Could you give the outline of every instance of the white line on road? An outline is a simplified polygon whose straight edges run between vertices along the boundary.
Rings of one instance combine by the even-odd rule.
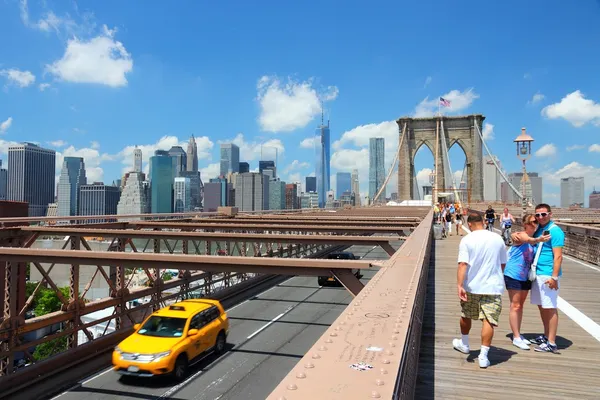
[[[82,386],[99,377],[106,374],[107,373],[112,371],[113,370],[112,367],[107,369],[106,370],[99,373],[94,376],[89,378],[86,380],[81,382],[81,384]]]
[[[582,265],[594,270],[600,272],[600,268],[590,265],[584,262],[572,257],[565,255],[564,254],[564,258]]]
[[[292,307],[288,307],[284,312],[280,314],[264,325],[246,338],[248,340],[252,338],[258,334],[288,313],[290,311],[294,308]]]
[[[574,307],[561,297],[559,295],[558,300],[558,308],[587,332],[593,337],[600,342],[600,325],[599,325],[591,319]]]

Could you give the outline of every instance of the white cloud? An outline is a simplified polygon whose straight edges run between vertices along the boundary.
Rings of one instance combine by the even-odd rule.
[[[440,108],[445,113],[454,113],[462,111],[468,108],[472,104],[475,99],[479,98],[479,95],[475,93],[473,89],[471,88],[463,91],[453,90],[439,97],[442,97],[450,102],[450,106]],[[419,103],[416,107],[414,114],[415,117],[428,117],[433,116],[438,112],[439,96],[431,100],[427,97]]]
[[[126,74],[133,70],[133,60],[122,43],[113,39],[117,29],[109,30],[105,24],[102,33],[88,41],[73,38],[69,40],[63,57],[52,64],[46,66],[47,71],[57,78],[67,82],[100,84],[115,87],[127,86]]]
[[[484,123],[482,131],[482,134],[484,138],[484,140],[493,140],[495,136],[494,135],[494,124]]]
[[[390,142],[395,142],[397,146],[399,135],[399,129],[398,124],[394,121],[387,121],[376,124],[374,123],[371,124],[361,125],[343,133],[340,139],[333,143],[333,149],[340,149],[347,145],[352,145],[360,147],[369,145],[370,138],[377,137],[384,137],[386,146]]]
[[[544,95],[538,92],[539,93],[534,94],[531,100],[527,102],[530,104],[536,104],[542,101],[545,97]]]
[[[261,148],[262,146],[263,156],[265,160],[271,159],[275,161],[276,152],[279,159],[285,151],[285,148],[281,140],[277,139],[270,139],[265,142],[251,141],[246,141],[243,133],[238,133],[234,139],[222,141],[218,141],[219,144],[226,143],[232,143],[236,145],[240,148],[240,161],[251,161],[260,159],[261,155]]]
[[[260,107],[259,123],[262,130],[270,132],[290,132],[306,126],[317,116],[321,113],[321,101],[330,101],[335,99],[339,92],[337,87],[331,85],[319,93],[313,86],[313,78],[302,82],[289,78],[285,84],[277,76],[263,76],[257,82],[257,100]]]
[[[300,146],[301,148],[314,149],[314,137],[308,137],[310,138],[305,138],[300,144]]]
[[[600,104],[588,99],[578,90],[575,91],[567,95],[558,103],[552,104],[543,108],[541,112],[542,116],[552,119],[562,118],[566,120],[576,127],[580,127],[588,123],[592,123],[600,127]]]
[[[422,198],[423,189],[422,188],[427,185],[427,186],[431,185],[430,180],[430,175],[433,171],[429,168],[423,168],[417,172],[416,177],[418,188],[421,198]]]
[[[581,145],[571,145],[566,148],[567,151],[570,152],[576,150],[580,150],[585,148],[585,146]]]
[[[310,167],[310,164],[307,162],[301,162],[297,160],[294,160],[282,171],[284,175],[292,171],[293,171]]]
[[[12,125],[12,121],[13,121],[12,117],[8,117],[6,120],[0,123],[0,134],[6,133],[6,132],[10,127]]]
[[[99,142],[95,141],[93,141],[90,143],[90,147],[93,149],[99,149],[100,145],[99,146]]]
[[[51,84],[47,83],[40,83],[38,87],[41,92],[42,90],[42,92],[51,87]]]
[[[27,87],[31,85],[35,82],[35,76],[29,71],[23,71],[16,69],[4,69],[0,71],[0,76],[6,77],[9,83],[17,86],[22,88]]]
[[[572,162],[555,171],[550,170],[544,173],[543,176],[544,182],[554,186],[560,187],[561,178],[574,177],[584,177],[585,188],[600,187],[600,168],[587,165],[583,165],[577,162]]]
[[[209,179],[215,178],[219,176],[220,172],[220,163],[212,163],[203,168],[200,168],[201,176],[202,179],[205,183],[209,181]]]
[[[180,140],[177,136],[169,135],[165,135],[156,142],[152,144],[147,144],[137,145],[137,148],[142,150],[143,169],[147,172],[147,165],[149,158],[153,156],[156,150],[168,150],[173,146],[181,146],[187,152],[187,148],[188,140]],[[198,153],[198,160],[210,159],[213,146],[213,142],[206,136],[195,137]],[[132,170],[133,170],[133,152],[136,146],[134,145],[129,145],[116,155],[114,157],[121,160],[121,162],[125,165],[122,170],[123,174]]]
[[[553,143],[549,143],[544,145],[535,152],[536,157],[549,157],[553,156],[557,154],[557,148]]]
[[[593,144],[589,147],[588,151],[591,152],[596,152],[600,153],[600,144]]]
[[[9,147],[21,144],[21,143],[13,141],[9,141],[0,139],[0,154],[8,154],[8,149]]]
[[[24,25],[30,28],[44,32],[48,32],[53,31],[58,34],[63,30],[67,36],[79,36],[91,33],[96,25],[93,19],[93,14],[89,12],[85,12],[80,14],[76,3],[74,3],[75,11],[82,19],[81,23],[76,23],[68,13],[61,17],[57,15],[51,10],[46,12],[45,15],[36,22],[32,22],[30,18],[28,4],[28,0],[20,0],[20,13],[21,19]],[[42,3],[46,6],[45,1]]]
[[[432,78],[431,76],[427,76],[427,77],[424,84],[424,88],[425,88],[432,82]]]
[[[55,140],[57,141],[52,141],[48,142],[51,146],[59,148],[62,147],[66,146],[68,143],[62,140]]]

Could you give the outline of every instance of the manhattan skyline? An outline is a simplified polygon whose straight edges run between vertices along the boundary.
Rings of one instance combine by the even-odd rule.
[[[417,17],[427,12],[426,5],[399,6],[392,2],[366,8],[348,7],[343,18],[335,18],[342,10],[329,4],[287,5],[280,10],[243,4],[233,15],[222,5],[183,2],[175,6],[165,3],[147,4],[145,18],[136,13],[139,3],[122,4],[112,0],[98,4],[46,3],[11,1],[0,4],[0,43],[4,51],[0,63],[0,156],[6,164],[8,146],[27,140],[56,150],[56,177],[66,156],[84,157],[88,180],[109,183],[133,169],[132,156],[135,144],[144,152],[143,171],[147,172],[148,156],[158,149],[167,150],[176,145],[185,149],[192,133],[197,141],[199,169],[204,180],[219,175],[219,144],[231,142],[240,147],[240,157],[256,170],[262,145],[278,148],[278,172],[286,182],[302,181],[315,172],[314,133],[321,116],[321,100],[331,120],[331,188],[336,187],[335,174],[359,169],[361,198],[368,194],[368,138],[385,137],[385,160],[391,160],[398,144],[398,128],[394,120],[402,116],[422,116],[435,114],[439,95],[451,102],[447,115],[478,113],[486,115],[484,129],[491,149],[509,173],[521,170],[512,142],[524,125],[535,139],[528,169],[544,177],[544,201],[560,203],[560,178],[583,175],[586,182],[585,201],[594,186],[600,187],[600,82],[596,79],[600,56],[590,50],[600,30],[594,22],[600,14],[598,2],[582,2],[565,7],[560,1],[534,2],[531,8],[544,11],[535,15],[513,2],[486,6],[473,2],[459,6],[439,2],[432,23],[442,29],[454,18],[463,22],[446,38],[435,29],[409,40],[397,40],[418,28],[418,18],[407,18],[406,25],[394,23],[394,13]],[[426,182],[434,157],[422,148],[414,161],[420,182]],[[305,25],[316,5],[331,23],[309,29]],[[462,172],[465,156],[457,145],[449,149],[453,172]],[[471,44],[474,64],[454,54],[462,42]],[[501,33],[506,19],[516,26],[528,26],[526,32]],[[484,32],[473,24],[483,14],[492,15]],[[561,14],[567,23],[550,27],[543,22]],[[406,49],[415,53],[411,65],[402,62]],[[396,181],[393,174],[387,192],[395,192]],[[424,51],[435,43],[434,55]],[[364,25],[365,32],[351,28]],[[235,22],[236,32],[227,28]],[[84,62],[74,67],[77,57]],[[193,22],[201,14],[201,23]]]

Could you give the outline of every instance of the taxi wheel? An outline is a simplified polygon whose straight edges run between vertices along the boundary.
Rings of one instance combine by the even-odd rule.
[[[181,381],[185,378],[187,374],[188,364],[186,357],[184,355],[180,355],[177,359],[175,363],[175,366],[173,371],[173,375],[176,381]]]
[[[218,334],[215,345],[215,350],[217,354],[221,354],[224,353],[226,345],[226,337],[223,331],[222,331]]]

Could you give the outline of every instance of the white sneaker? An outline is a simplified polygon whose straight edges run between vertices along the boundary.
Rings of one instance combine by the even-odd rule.
[[[531,344],[526,340],[522,338],[524,337],[520,337],[513,339],[512,344],[513,342],[513,345],[523,350],[530,350],[529,344]]]
[[[486,368],[490,366],[490,362],[488,358],[486,357],[482,357],[481,355],[478,357],[479,363],[480,368]]]
[[[453,344],[453,348],[458,351],[465,354],[469,354],[470,352],[470,348],[462,343],[462,340],[460,339],[454,338],[452,344]]]

